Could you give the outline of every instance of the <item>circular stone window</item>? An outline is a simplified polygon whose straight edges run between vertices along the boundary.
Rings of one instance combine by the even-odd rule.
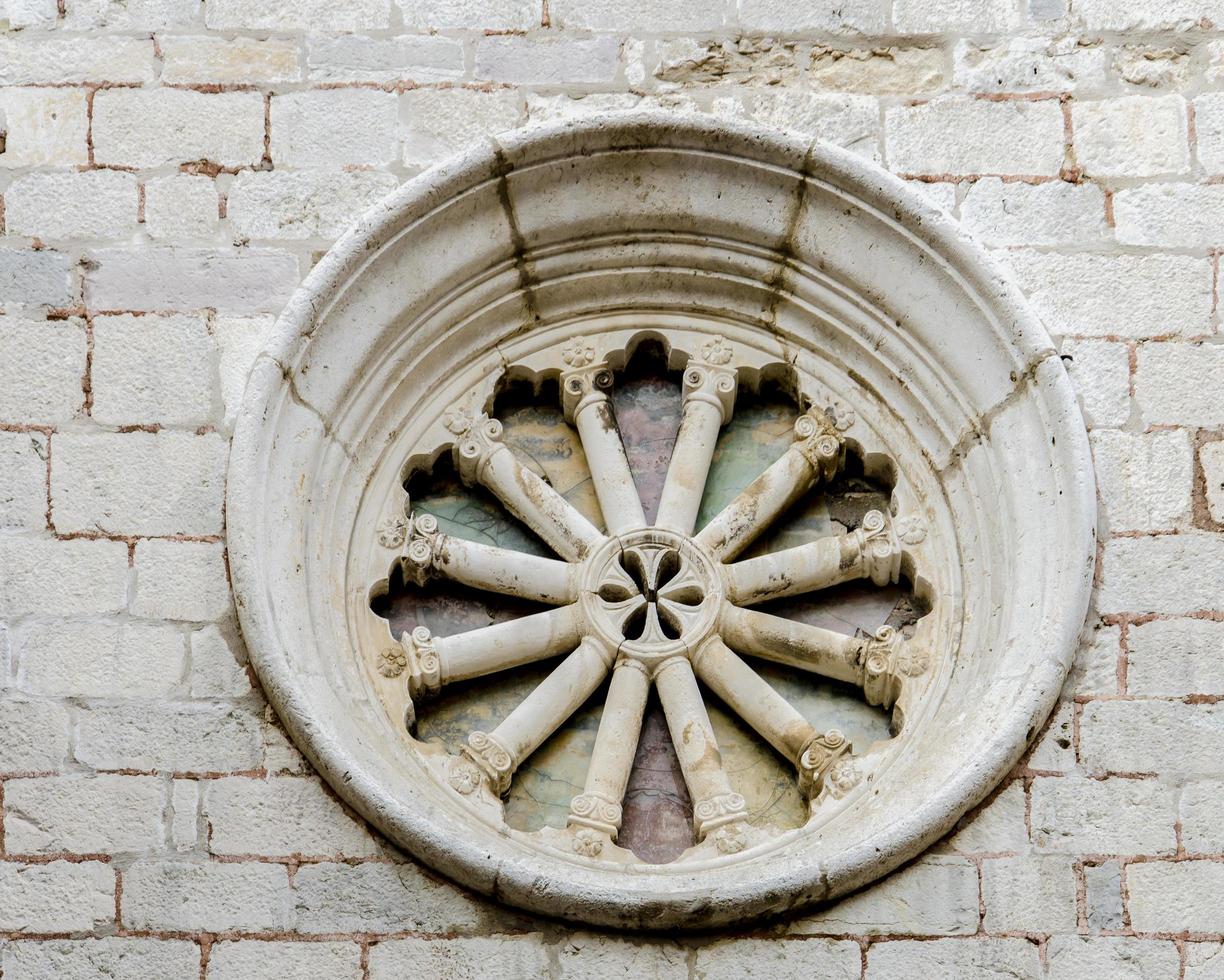
[[[230,556],[243,631],[265,690],[298,744],[338,793],[393,841],[463,884],[533,911],[603,924],[653,928],[711,926],[784,911],[842,894],[890,871],[941,836],[1009,770],[1053,706],[1086,612],[1095,552],[1093,479],[1084,431],[1059,356],[1014,289],[954,224],[894,178],[846,153],[793,135],[708,119],[628,113],[507,135],[413,181],[365,216],[321,261],[290,303],[252,373],[232,450],[228,507]]]

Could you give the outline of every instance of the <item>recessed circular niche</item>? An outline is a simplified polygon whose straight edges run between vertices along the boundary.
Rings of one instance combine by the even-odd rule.
[[[298,745],[338,793],[393,841],[456,881],[530,911],[637,929],[712,926],[776,914],[835,897],[889,872],[940,837],[1011,768],[1054,703],[1086,613],[1095,549],[1094,485],[1085,434],[1059,357],[1015,289],[953,222],[886,173],[834,147],[734,122],[647,114],[618,114],[505,135],[415,179],[370,212],[326,254],[291,301],[254,367],[235,435],[229,475],[229,550],[242,629],[265,691]]]

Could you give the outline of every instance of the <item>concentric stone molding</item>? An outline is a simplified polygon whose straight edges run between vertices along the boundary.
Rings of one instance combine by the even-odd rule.
[[[1086,612],[1095,552],[1094,484],[1085,433],[1059,357],[1015,289],[949,219],[891,176],[843,151],[785,133],[709,119],[645,113],[608,116],[506,135],[412,181],[366,215],[319,263],[288,305],[251,374],[233,445],[228,488],[229,551],[243,632],[266,692],[300,747],[341,795],[392,840],[465,885],[536,912],[635,928],[703,927],[776,914],[845,893],[891,870],[932,843],[1008,771],[1048,713],[1064,677]],[[670,865],[644,865],[615,845],[624,761],[605,751],[564,827],[528,834],[504,824],[498,799],[534,737],[511,746],[502,731],[474,732],[456,757],[411,737],[415,711],[456,669],[455,642],[421,628],[397,637],[370,610],[371,589],[394,562],[422,583],[443,566],[461,580],[558,604],[527,656],[561,655],[582,685],[612,669],[608,718],[641,700],[641,683],[668,684],[663,700],[699,724],[694,671],[752,723],[752,671],[736,653],[762,656],[859,684],[866,701],[891,708],[896,737],[862,747],[827,729],[770,741],[791,760],[812,809],[804,826],[778,833],[751,826],[726,775],[687,768],[698,845]],[[802,411],[791,470],[759,495],[777,503],[836,472],[847,451],[892,487],[889,513],[873,512],[843,537],[732,564],[744,522],[728,518],[697,529],[692,492],[664,497],[656,524],[646,528],[609,442],[592,408],[635,344],[660,341],[685,384],[715,434],[734,407],[735,391],[784,374]],[[497,382],[507,377],[559,381],[564,411],[587,447],[605,526],[580,525],[539,487],[516,476],[491,411]],[[488,485],[557,552],[517,580],[497,555],[467,553],[405,497],[404,479],[450,451],[464,480]],[[756,599],[827,584],[841,574],[882,585],[906,576],[932,608],[912,629],[815,642],[749,608]],[[701,468],[704,442],[680,440],[672,468]]]

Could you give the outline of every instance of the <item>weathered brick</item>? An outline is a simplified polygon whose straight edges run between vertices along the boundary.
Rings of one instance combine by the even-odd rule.
[[[949,181],[932,181],[917,179],[908,179],[906,184],[917,192],[929,202],[945,211],[950,215],[954,213],[956,208],[957,184]]]
[[[404,139],[403,162],[408,167],[426,167],[458,151],[480,138],[513,128],[521,122],[522,112],[517,95],[505,91],[485,92],[463,89],[421,89],[405,93],[403,97],[407,121]]]
[[[7,573],[0,577],[0,616],[10,617],[31,614],[47,616],[119,612],[125,608],[128,571],[127,548],[122,542],[91,540],[60,541],[49,537],[0,537],[0,567]]]
[[[850,941],[808,939],[800,941],[738,939],[701,947],[697,950],[694,976],[700,980],[740,980],[744,978],[770,978],[786,976],[809,976],[832,980],[860,980],[861,956],[859,945]]]
[[[219,772],[252,770],[262,763],[259,716],[247,709],[221,703],[132,702],[94,707],[80,716],[76,754],[79,761],[99,769],[164,770],[178,772]]]
[[[1154,184],[1120,190],[1113,199],[1117,239],[1124,244],[1178,248],[1213,247],[1224,243],[1224,232],[1219,230],[1218,223],[1224,219],[1224,185]]]
[[[0,700],[0,730],[5,734],[0,740],[0,772],[43,772],[55,770],[62,766],[68,753],[69,741],[69,714],[62,705],[43,701],[20,701],[6,698]]]
[[[1064,154],[1063,117],[1057,101],[989,101],[942,97],[923,104],[888,108],[885,115],[885,139],[888,164],[895,171],[920,174],[1002,174],[1055,175],[1061,170]]]
[[[1184,613],[1221,608],[1224,603],[1224,583],[1216,576],[1204,574],[1204,570],[1216,567],[1214,563],[1224,559],[1224,540],[1215,535],[1202,533],[1185,533],[1150,537],[1116,539],[1106,543],[1101,570],[1101,583],[1098,593],[1098,608],[1103,613]],[[1161,570],[1159,577],[1150,574],[1155,567]]]
[[[164,37],[159,39],[163,65],[161,79],[164,84],[261,84],[297,81],[302,75],[298,60],[298,42],[285,39],[258,40],[242,37],[230,39],[205,36],[189,37]]]
[[[1224,659],[1219,654],[1224,648],[1224,623],[1210,620],[1190,619],[1158,620],[1131,626],[1128,633],[1128,658],[1127,689],[1132,695],[1183,696],[1195,694],[1224,695]]]
[[[317,779],[288,777],[264,780],[237,777],[209,781],[204,794],[204,810],[209,828],[209,848],[213,854],[286,856],[296,853],[311,856],[342,857],[368,857],[378,854],[377,846],[364,825],[353,819]]]
[[[1170,778],[1176,775],[1209,776],[1224,774],[1224,707],[1216,704],[1186,704],[1178,702],[1137,700],[1133,701],[1094,701],[1084,706],[1081,722],[1081,755],[1084,767],[1091,772],[1158,773]]]
[[[1199,449],[1198,456],[1204,479],[1207,505],[1211,518],[1218,523],[1224,524],[1224,440],[1214,440],[1203,444]]]
[[[394,175],[368,171],[353,172],[266,172],[241,174],[235,180],[229,192],[228,214],[232,227],[240,237],[257,239],[282,238],[291,239],[338,236],[354,219],[397,187],[398,181]]]
[[[614,0],[552,0],[549,9],[551,25],[564,29],[603,31],[614,31],[620,33],[690,33],[716,31],[725,24],[725,6],[694,0],[643,0],[628,7]]]
[[[540,26],[542,15],[541,5],[535,0],[397,0],[405,23],[410,28],[416,30],[456,29],[469,30],[475,27],[488,31],[509,30],[524,30]]]
[[[953,81],[957,88],[978,92],[1034,92],[1071,91],[1078,88],[1103,84],[1106,73],[1108,50],[1103,44],[1090,45],[1075,37],[1052,39],[1018,37],[987,46],[973,41],[960,41],[954,51]]]
[[[90,171],[77,173],[33,173],[16,180],[5,193],[5,222],[8,233],[47,239],[70,238],[124,238],[136,228],[137,188],[135,176],[126,173],[106,171]]]
[[[1173,942],[1117,937],[1053,936],[1047,947],[1048,969],[1047,980],[1080,980],[1087,977],[1107,977],[1111,980],[1146,980],[1157,977],[1176,977],[1180,969],[1180,956]]]
[[[58,251],[42,249],[0,248],[0,307],[23,306],[61,307],[69,305],[72,299],[72,283],[68,256]],[[32,384],[37,379],[29,379]]]
[[[264,151],[264,102],[261,94],[250,92],[202,93],[194,90],[160,89],[109,89],[98,92],[94,99],[92,134],[95,159],[100,163],[139,167],[155,167],[163,164],[207,160],[225,166],[244,166],[260,162]]]
[[[963,853],[1000,853],[1026,850],[1028,846],[1028,834],[1025,821],[1026,804],[1023,784],[1018,781],[1012,781],[988,803],[961,820],[949,842],[950,848]]]
[[[271,107],[271,153],[274,164],[301,167],[338,167],[348,165],[385,165],[395,162],[398,156],[398,113],[396,96],[392,93],[362,89],[338,89],[319,91],[297,92],[273,97]]]
[[[738,0],[738,20],[743,27],[753,32],[765,31],[786,33],[807,32],[853,36],[858,35],[878,36],[885,33],[888,4],[882,0],[855,0],[834,4],[796,4],[788,0]]]
[[[1224,93],[1212,92],[1200,95],[1193,100],[1198,160],[1206,173],[1213,175],[1224,173]]]
[[[295,942],[245,940],[219,942],[212,945],[208,968],[208,980],[281,980],[285,977],[315,977],[330,980],[360,980],[364,976],[361,965],[361,946],[356,942]]]
[[[282,930],[290,924],[290,896],[287,869],[281,865],[254,862],[244,863],[189,863],[177,861],[139,861],[125,871],[122,910],[123,923],[127,928],[184,931],[213,931],[240,930],[247,932]]]
[[[929,935],[974,933],[978,928],[979,905],[977,868],[970,861],[956,857],[933,856],[920,859],[901,871],[828,908],[789,924],[788,931],[801,934],[846,934],[887,935],[914,934]]]
[[[1182,31],[1202,29],[1205,21],[1224,24],[1224,5],[1218,0],[1097,0],[1077,0],[1074,9],[1078,23],[1090,31],[1141,32]]]
[[[1072,704],[1064,700],[1056,705],[1045,731],[1032,749],[1028,759],[1027,767],[1032,770],[1047,773],[1066,773],[1074,770],[1076,761],[1073,740],[1074,721]]]
[[[1182,525],[1188,520],[1191,507],[1193,451],[1189,434],[1184,431],[1162,431],[1138,434],[1114,430],[1103,430],[1092,434],[1091,441],[1099,492],[1105,507],[1109,530],[1113,532],[1170,530]]]
[[[214,180],[202,175],[174,175],[150,180],[145,184],[144,224],[151,238],[162,240],[211,237],[219,225],[219,200]]]
[[[135,589],[132,605],[133,614],[150,618],[202,622],[219,619],[230,610],[231,604],[222,544],[216,543],[164,540],[140,541],[135,550]]]
[[[1090,429],[1125,425],[1131,415],[1129,351],[1124,344],[1097,340],[1065,339],[1059,347],[1063,361],[1078,396],[1085,422]]]
[[[424,83],[460,79],[465,72],[463,43],[457,39],[434,36],[411,35],[389,38],[377,38],[349,35],[337,37],[310,37],[307,49],[307,74],[311,80],[319,82],[339,82],[356,81],[385,83],[404,82]]]
[[[902,977],[937,977],[941,980],[979,980],[984,976],[994,975],[1014,980],[1036,980],[1043,975],[1037,946],[1023,939],[1010,938],[1006,939],[945,939],[933,941],[892,941],[872,944],[867,950],[866,980],[890,980]]]
[[[997,178],[986,178],[972,183],[961,204],[961,217],[966,226],[985,243],[992,246],[1025,245],[1055,246],[1100,243],[1107,237],[1104,192],[1094,184],[1086,183],[1076,185],[1061,181],[1051,181],[1034,185],[1020,182],[1006,182]]]
[[[170,814],[168,819],[169,843],[173,849],[180,852],[194,849],[198,843],[200,827],[200,788],[201,780],[189,779],[175,779],[171,782],[170,805]]]
[[[929,34],[961,32],[980,33],[1000,33],[1013,29],[1017,23],[1016,6],[1006,0],[895,0],[893,7],[893,24],[899,32],[913,34]]]
[[[413,865],[373,863],[355,864],[318,863],[300,866],[294,877],[297,930],[307,933],[422,931],[444,933],[480,933],[488,928],[488,917],[483,907],[450,885],[434,881]]]
[[[1202,333],[1211,330],[1212,292],[1211,265],[1209,259],[1179,255],[1128,255],[1073,253],[1064,254],[1012,251],[1005,256],[1047,327],[1056,334],[1137,337]]]
[[[614,81],[619,65],[619,44],[616,38],[608,36],[583,39],[561,38],[538,39],[533,37],[495,36],[479,39],[475,45],[475,78],[482,80],[534,85],[605,84]]]
[[[46,462],[48,450],[47,436],[38,432],[14,432],[0,431],[0,530],[41,530],[46,524]]]
[[[1213,855],[1224,851],[1224,781],[1194,781],[1183,786],[1180,795],[1178,817],[1180,822],[1182,843],[1187,853]]]
[[[390,0],[209,0],[205,7],[205,23],[211,30],[251,30],[341,32],[387,28],[390,16]]]
[[[274,321],[272,317],[232,317],[218,316],[213,323],[213,335],[220,352],[219,363],[220,384],[224,403],[226,424],[231,425],[236,417],[250,369]]]
[[[92,364],[93,418],[102,424],[156,424],[194,426],[205,425],[211,420],[214,389],[214,348],[204,318],[196,316],[121,315],[96,317],[93,322],[94,347]]]
[[[1222,980],[1224,976],[1224,943],[1217,941],[1191,942],[1186,944],[1186,963],[1183,980]]]
[[[591,93],[575,97],[567,94],[553,95],[542,95],[531,93],[526,96],[527,115],[529,123],[548,122],[568,122],[598,113],[657,107],[665,101],[669,108],[677,108],[687,97],[675,96],[666,96],[647,98],[631,93]]]
[[[1118,667],[1121,640],[1119,627],[1097,624],[1088,637],[1082,641],[1072,665],[1065,690],[1074,695],[1112,695],[1119,692]]]
[[[0,85],[34,85],[91,82],[109,82],[150,83],[157,75],[153,43],[150,39],[113,37],[28,39],[12,37],[0,37]]]
[[[1224,425],[1224,346],[1205,344],[1154,343],[1142,345],[1138,351],[1135,378],[1135,395],[1143,422],[1147,424],[1214,426]]]
[[[19,29],[31,27],[47,27],[53,25],[58,15],[58,5],[56,0],[7,0],[6,4],[0,7],[0,28],[11,29]]]
[[[939,89],[944,81],[944,54],[938,47],[897,47],[852,49],[817,47],[812,51],[805,78],[819,88],[878,95],[901,94],[916,94]]]
[[[251,692],[251,683],[243,666],[236,659],[224,635],[216,626],[207,626],[189,634],[191,664],[190,691],[192,697],[239,697]]]
[[[763,91],[753,99],[751,116],[759,121],[800,131],[836,144],[874,160],[879,160],[880,131],[878,102],[873,97],[858,95],[833,95],[789,89]]]
[[[593,976],[627,978],[648,977],[652,980],[680,980],[689,976],[684,948],[667,941],[647,945],[608,935],[579,932],[568,935],[557,951],[561,977],[567,979]]]
[[[134,622],[114,623],[60,621],[30,624],[19,644],[20,687],[27,692],[46,696],[119,697],[154,697],[182,688],[186,665],[186,639],[178,629],[167,624]]]
[[[548,952],[537,935],[511,937],[426,940],[416,938],[383,942],[371,947],[369,980],[391,980],[405,976],[446,977],[455,980],[512,980],[516,978],[546,976],[549,972]]]
[[[10,944],[0,956],[6,980],[133,980],[167,980],[190,977],[199,971],[200,949],[195,943],[185,940],[166,940],[147,938],[104,937],[95,939],[31,941]]]
[[[240,315],[280,310],[299,280],[295,256],[280,251],[259,249],[214,249],[175,247],[98,249],[89,255],[90,268],[85,277],[85,298],[87,305],[96,310],[195,310],[207,308]]]
[[[1129,864],[1126,869],[1128,904],[1132,927],[1138,932],[1224,932],[1224,864],[1213,861],[1193,860],[1173,863],[1158,861]]]
[[[982,893],[985,910],[983,925],[989,931],[1059,932],[1075,931],[1076,926],[1076,885],[1071,858],[1052,856],[1042,857],[1026,856],[985,859],[982,863]]]
[[[739,84],[760,86],[799,81],[802,75],[804,53],[796,42],[782,39],[743,36],[731,38],[676,38],[658,43],[653,74],[670,91],[679,91],[682,86]],[[821,47],[811,51],[812,79],[829,82],[820,87],[839,87],[839,82],[851,87],[863,83],[865,72],[859,70],[866,63],[883,65],[885,72],[898,69],[889,56],[894,49],[883,52],[837,49]]]
[[[5,840],[8,853],[23,854],[70,852],[80,854],[95,854],[149,851],[161,848],[164,838],[162,814],[165,803],[165,787],[156,777],[117,775],[86,776],[64,776],[8,780],[5,785]]]
[[[1186,103],[1179,95],[1159,96],[1134,96],[1098,101],[1076,101],[1072,103],[1072,121],[1076,159],[1090,177],[1147,177],[1186,173],[1190,165]]]
[[[1085,916],[1087,926],[1091,932],[1110,931],[1120,931],[1125,928],[1124,905],[1121,888],[1121,864],[1116,861],[1107,861],[1099,865],[1085,864],[1083,868]]]
[[[97,862],[71,863],[63,860],[42,864],[25,865],[14,862],[0,862],[0,931],[30,933],[87,932],[112,920],[114,915],[115,872],[107,865]]]
[[[88,163],[87,133],[88,127],[86,96],[83,89],[53,88],[0,88],[0,115],[3,119],[6,132],[5,152],[0,155],[0,168],[36,167],[41,166],[69,167]]]
[[[89,531],[131,535],[207,535],[221,532],[226,444],[219,435],[164,431],[157,433],[139,432],[56,435],[52,445],[51,501],[53,522],[60,532]]]
[[[66,30],[85,31],[97,29],[146,32],[189,27],[197,20],[199,7],[195,0],[75,0],[66,6],[64,24]]]
[[[1157,781],[1113,778],[1104,780],[1068,776],[1040,778],[1033,780],[1031,820],[1034,846],[1043,851],[1071,854],[1116,854],[1126,856],[1141,854],[1172,854],[1176,847],[1173,790]]]
[[[1172,88],[1185,86],[1194,70],[1193,61],[1189,53],[1175,48],[1135,44],[1122,46],[1116,53],[1113,60],[1113,70],[1123,81],[1135,86],[1145,88]]]

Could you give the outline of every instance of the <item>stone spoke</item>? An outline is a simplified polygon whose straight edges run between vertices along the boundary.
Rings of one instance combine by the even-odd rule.
[[[840,732],[832,730],[822,735],[784,698],[718,637],[713,637],[701,646],[694,656],[694,666],[699,678],[782,755],[796,767],[799,787],[810,798],[819,794],[823,786],[824,778],[841,757],[852,750]]]
[[[844,444],[831,421],[822,413],[809,413],[799,417],[794,426],[796,439],[783,455],[771,465],[702,529],[695,539],[716,562],[732,559],[816,482],[831,479],[844,462]]]
[[[731,418],[737,386],[737,376],[734,367],[726,366],[731,354],[730,348],[715,348],[708,353],[690,359],[684,373],[682,417],[660,500],[656,523],[658,527],[686,535],[693,531],[720,429]],[[726,350],[726,360],[720,353]]]
[[[587,361],[591,348],[576,344],[566,349],[567,358],[576,364],[575,369],[561,373],[561,389],[566,418],[574,424],[581,440],[605,524],[610,534],[618,534],[645,527],[646,521],[607,389],[611,387],[613,375],[606,363],[592,364]]]
[[[401,645],[406,656],[409,694],[416,700],[435,694],[446,684],[486,675],[562,654],[578,645],[581,637],[582,618],[577,603],[446,637],[433,637],[428,628],[421,626],[401,636]]]
[[[581,834],[583,829],[615,841],[621,827],[623,799],[631,773],[638,743],[650,684],[646,669],[634,660],[621,660],[614,669],[589,765],[583,792],[572,799],[567,824]],[[575,850],[595,854],[602,850],[602,840],[589,834],[575,841]]]
[[[436,576],[481,590],[556,605],[573,603],[578,595],[577,566],[566,562],[483,544],[439,532],[436,518],[429,514],[419,514],[410,519],[409,535],[404,552],[403,565],[408,577],[419,585]]]
[[[720,620],[721,634],[728,644],[739,652],[861,686],[868,703],[890,708],[898,697],[905,679],[923,673],[929,665],[929,657],[925,650],[912,646],[890,626],[881,626],[873,636],[853,636],[725,603]]]
[[[513,773],[556,729],[572,715],[595,690],[607,673],[614,653],[597,640],[587,637],[491,732],[472,731],[462,753],[480,768],[491,790],[501,797],[508,791]]]
[[[494,493],[506,508],[539,535],[557,554],[569,561],[579,561],[604,539],[604,535],[548,484],[520,462],[515,454],[502,442],[502,424],[483,413],[476,414],[453,410],[447,414],[446,425],[457,437],[454,449],[457,468],[464,483],[468,485],[479,483]]]
[[[657,669],[655,680],[671,737],[694,808],[694,828],[700,841],[718,828],[743,821],[748,817],[744,797],[733,790],[722,762],[716,739],[690,661],[682,656],[667,661]],[[727,849],[736,849],[735,838],[727,837]]]
[[[773,599],[816,591],[857,579],[868,579],[881,586],[897,582],[900,574],[902,547],[891,520],[881,511],[870,511],[865,515],[859,528],[846,533],[725,566],[724,575],[729,600],[739,605],[751,605]]]

